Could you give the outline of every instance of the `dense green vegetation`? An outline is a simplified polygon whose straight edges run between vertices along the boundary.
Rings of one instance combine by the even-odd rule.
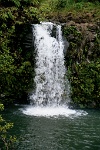
[[[20,1],[22,0],[17,1],[13,0],[9,1],[6,1],[2,0],[0,4],[1,8],[0,9],[0,15],[0,43],[0,98],[1,102],[7,105],[9,103],[13,102],[14,99],[19,99],[23,94],[27,93],[31,86],[30,84],[32,83],[33,77],[33,67],[34,63],[33,56],[32,58],[33,53],[30,48],[25,48],[24,44],[26,36],[30,31],[31,33],[31,27],[29,24],[33,22],[38,22],[37,15],[38,11],[37,6],[38,8],[38,1],[28,1],[30,0]]]
[[[98,0],[94,1],[90,0],[49,0],[45,1],[47,0],[42,0],[42,2],[39,8],[40,8],[41,16],[42,16],[41,18],[47,20],[45,19],[49,20],[48,19],[55,22],[55,21],[66,22],[70,20],[76,19],[78,20],[83,17],[87,19],[87,22],[88,20],[89,22],[87,14],[95,15],[92,18],[92,20],[98,20],[100,15],[100,10],[99,12],[100,6],[99,2]],[[87,15],[87,18],[86,17]]]

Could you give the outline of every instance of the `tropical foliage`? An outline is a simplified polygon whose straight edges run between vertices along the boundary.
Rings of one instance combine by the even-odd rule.
[[[14,136],[9,135],[8,132],[13,126],[13,123],[7,123],[3,118],[1,114],[0,116],[0,148],[3,150],[8,150],[13,149],[14,144],[16,141],[16,137]],[[0,104],[0,111],[4,110],[4,108],[3,104]]]

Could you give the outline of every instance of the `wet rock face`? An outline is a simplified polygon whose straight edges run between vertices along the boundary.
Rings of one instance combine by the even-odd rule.
[[[73,21],[69,21],[71,22],[65,23],[67,24],[63,26],[63,33],[68,41],[69,43],[69,47],[67,51],[66,56],[69,60],[72,59],[72,61],[80,63],[84,58],[86,62],[87,61],[90,61],[94,59],[99,56],[100,56],[99,41],[99,32],[100,26],[98,24],[94,23],[76,23]]]

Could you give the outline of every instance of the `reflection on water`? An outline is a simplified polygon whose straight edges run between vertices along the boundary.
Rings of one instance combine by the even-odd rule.
[[[6,119],[11,121],[15,124],[12,132],[20,138],[20,141],[18,146],[18,150],[100,150],[100,111],[98,110],[86,110],[87,113],[88,111],[88,115],[75,117],[72,118],[68,117],[62,117],[54,118],[38,117],[25,115],[20,111],[18,107],[15,108],[6,110],[4,116]]]

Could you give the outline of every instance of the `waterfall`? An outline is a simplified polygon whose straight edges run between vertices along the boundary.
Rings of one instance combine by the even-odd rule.
[[[67,80],[67,84],[66,84],[65,79],[65,74],[66,70],[64,64],[64,44],[62,35],[61,26],[60,25],[56,25],[52,23],[48,22],[44,22],[44,23],[33,25],[33,26],[34,46],[36,51],[36,66],[35,71],[36,75],[34,80],[36,85],[36,89],[35,90],[30,97],[31,101],[31,103],[36,105],[39,106],[43,105],[52,106],[56,106],[61,105],[66,102],[68,98],[69,101],[69,85]]]
[[[68,80],[65,75],[66,71],[67,71],[64,64],[64,43],[62,35],[61,27],[60,25],[56,25],[52,23],[48,22],[43,22],[45,23],[37,24],[33,25],[33,34],[34,44],[36,56],[35,78],[34,80],[36,87],[34,91],[32,93],[30,97],[31,101],[31,105],[22,110],[24,114],[34,116],[39,116],[52,117],[63,116],[70,117],[75,116],[86,115],[87,114],[83,111],[78,111],[70,109],[69,109],[67,104],[70,100],[70,88]]]

